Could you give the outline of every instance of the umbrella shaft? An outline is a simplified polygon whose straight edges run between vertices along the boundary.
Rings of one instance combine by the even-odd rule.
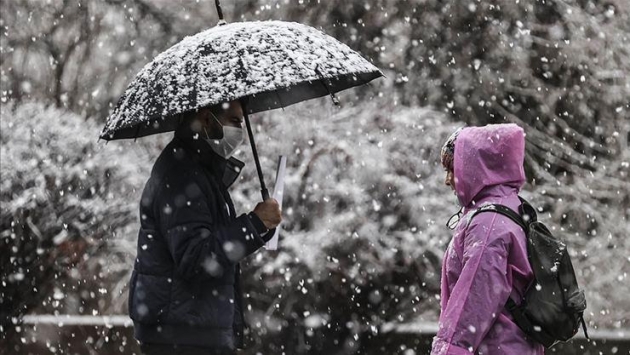
[[[255,142],[253,133],[247,111],[244,105],[243,106],[244,118],[246,126],[253,155],[261,187],[261,192],[263,200],[269,199],[269,193],[264,180]]]

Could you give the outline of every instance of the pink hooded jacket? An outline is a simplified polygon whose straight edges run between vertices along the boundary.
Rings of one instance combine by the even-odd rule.
[[[455,141],[454,158],[455,189],[459,201],[464,208],[462,217],[444,256],[441,279],[441,312],[438,332],[433,342],[432,355],[533,355],[544,354],[544,347],[526,339],[524,334],[513,321],[505,306],[508,296],[519,303],[533,276],[527,257],[526,241],[524,231],[507,217],[494,213],[482,213],[469,220],[472,212],[483,204],[492,203],[503,204],[517,211],[520,204],[518,193],[525,181],[524,163],[524,131],[514,123],[463,128]]]

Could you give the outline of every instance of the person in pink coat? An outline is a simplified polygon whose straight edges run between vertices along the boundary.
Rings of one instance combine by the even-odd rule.
[[[524,130],[515,124],[500,124],[481,127],[467,127],[457,131],[449,139],[442,149],[442,162],[447,172],[445,183],[453,189],[461,206],[460,218],[443,260],[441,279],[441,312],[439,320],[439,328],[432,345],[432,355],[533,355],[544,354],[544,347],[528,338],[514,322],[505,305],[509,296],[518,304],[533,279],[533,274],[527,258],[526,236],[521,228],[508,218],[497,213],[482,213],[469,220],[473,212],[482,205],[491,203],[502,204],[517,211],[520,204],[518,194],[525,181],[524,164]]]

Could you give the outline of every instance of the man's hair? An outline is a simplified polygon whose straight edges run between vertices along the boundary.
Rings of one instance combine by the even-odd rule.
[[[227,102],[223,102],[210,106],[207,107],[214,115],[218,117],[220,115],[224,112],[226,111],[229,106],[229,103]]]

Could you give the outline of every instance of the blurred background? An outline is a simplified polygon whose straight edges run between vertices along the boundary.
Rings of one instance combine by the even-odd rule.
[[[586,292],[588,307],[585,318],[594,336],[591,342],[580,339],[549,352],[568,354],[628,354],[630,243],[630,4],[625,0],[330,0],[223,0],[222,5],[227,21],[286,20],[315,26],[371,59],[387,75],[366,86],[340,94],[341,107],[324,98],[252,117],[267,181],[271,184],[279,154],[288,155],[283,232],[279,251],[261,250],[243,264],[249,325],[247,354],[427,354],[439,312],[439,279],[441,258],[451,235],[444,222],[458,209],[456,198],[445,185],[438,152],[447,136],[459,126],[509,122],[520,124],[527,132],[526,165],[528,180],[522,195],[539,208],[539,215],[569,246],[579,282]],[[119,142],[97,141],[106,117],[134,75],[156,55],[186,37],[213,26],[218,22],[213,0],[10,0],[0,4],[0,99],[1,109],[0,202],[0,354],[139,354],[127,316],[127,285],[135,258],[139,195],[155,159],[172,134]],[[236,156],[249,163],[231,193],[240,212],[251,210],[260,197],[250,151],[244,146]],[[43,315],[91,316],[48,320]]]

